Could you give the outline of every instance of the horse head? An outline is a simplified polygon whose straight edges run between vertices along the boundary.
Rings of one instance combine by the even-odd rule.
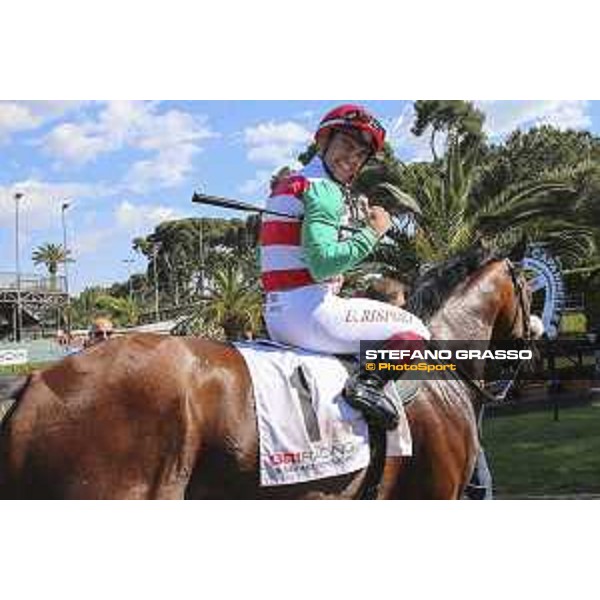
[[[531,290],[520,265],[526,250],[526,243],[522,241],[515,246],[505,258],[500,259],[505,272],[504,278],[499,284],[499,309],[492,334],[492,340],[521,340],[526,343],[540,335],[532,325],[531,304]]]
[[[409,308],[427,322],[435,338],[440,339],[483,340],[525,340],[531,338],[530,311],[531,296],[527,283],[516,262],[518,258],[514,253],[509,256],[500,255],[479,242],[464,252],[428,269],[417,281],[414,294],[409,301]]]

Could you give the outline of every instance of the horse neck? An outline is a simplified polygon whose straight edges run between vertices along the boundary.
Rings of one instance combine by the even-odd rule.
[[[459,286],[432,319],[429,326],[434,338],[440,340],[490,340],[494,324],[504,302],[503,283],[504,261],[498,261],[491,264]]]

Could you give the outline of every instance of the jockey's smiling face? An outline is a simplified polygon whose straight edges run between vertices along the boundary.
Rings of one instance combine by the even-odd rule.
[[[336,131],[331,134],[331,138],[325,146],[322,157],[325,163],[337,181],[343,184],[349,184],[355,177],[364,165],[371,153],[371,149],[367,139],[363,141],[360,136],[351,135],[345,132],[340,131]]]

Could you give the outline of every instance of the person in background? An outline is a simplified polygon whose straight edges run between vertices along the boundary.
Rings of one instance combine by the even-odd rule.
[[[408,291],[408,286],[401,281],[391,277],[380,277],[371,282],[363,296],[375,300],[388,303],[394,306],[401,308],[405,305]]]
[[[62,329],[58,329],[56,333],[55,339],[58,344],[62,347],[68,346],[69,344],[69,337],[67,333],[63,330]]]
[[[114,332],[114,326],[111,320],[107,317],[96,317],[94,320],[90,329],[88,339],[85,344],[85,348],[88,348],[104,341],[113,336]]]

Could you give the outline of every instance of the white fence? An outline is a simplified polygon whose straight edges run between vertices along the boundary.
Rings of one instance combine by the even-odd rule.
[[[41,339],[18,343],[0,343],[0,366],[15,365],[27,363],[39,363],[50,362],[62,359],[66,353],[65,348],[59,345],[56,341],[48,339]]]
[[[0,349],[0,366],[12,366],[25,364],[29,362],[29,356],[27,348],[13,348],[11,349]]]

